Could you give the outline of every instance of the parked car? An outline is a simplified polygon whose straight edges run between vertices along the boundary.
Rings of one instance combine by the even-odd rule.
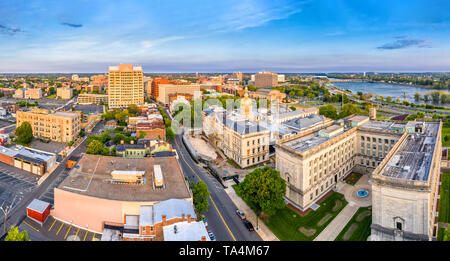
[[[246,219],[245,212],[244,214],[241,210],[237,209],[236,210],[236,214],[242,219],[240,220],[245,220]]]
[[[206,228],[208,225],[206,218],[202,218],[204,219],[202,220]]]
[[[246,227],[249,231],[254,231],[254,228],[252,224],[247,220],[243,220],[243,222]]]
[[[212,233],[213,232],[208,230],[207,232],[209,236],[211,241],[216,241],[214,234]]]

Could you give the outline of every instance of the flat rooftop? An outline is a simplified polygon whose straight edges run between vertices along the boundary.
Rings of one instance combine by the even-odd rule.
[[[166,157],[134,159],[108,156],[92,155],[85,154],[75,167],[72,170],[69,175],[58,187],[60,189],[89,196],[114,200],[129,201],[161,201],[173,198],[183,199],[191,197],[186,184],[177,160],[175,157]],[[124,171],[145,171],[144,178],[147,180],[145,184],[112,183],[111,172],[115,170]],[[164,188],[154,188],[154,165],[160,165],[164,179]]]
[[[433,154],[436,144],[440,123],[438,122],[426,122],[423,133],[410,133],[402,143],[394,155],[390,159],[380,174],[381,175],[393,178],[420,181],[427,181],[429,176],[431,164],[433,160]]]
[[[406,124],[394,122],[392,121],[384,121],[372,120],[367,121],[369,122],[364,123],[361,125],[359,126],[366,128],[381,130],[393,130],[394,128],[397,129],[404,129],[406,126]]]
[[[318,132],[315,132],[315,133],[285,143],[283,145],[298,151],[303,152],[320,145],[330,139],[331,138],[323,137],[319,136]]]

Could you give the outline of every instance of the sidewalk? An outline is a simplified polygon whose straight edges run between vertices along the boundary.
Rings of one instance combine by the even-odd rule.
[[[255,228],[255,230],[262,239],[264,241],[279,241],[279,240],[270,230],[264,223],[260,218],[258,222],[259,229],[257,231],[256,228],[256,215],[247,205],[235,192],[233,188],[230,186],[234,184],[234,182],[230,180],[224,183],[228,186],[228,188],[223,190],[225,190],[225,191],[236,206],[239,209],[245,213],[248,220],[252,223]]]
[[[314,240],[315,241],[334,241],[339,234],[351,219],[355,213],[356,213],[359,208],[360,207],[356,205],[351,202],[350,202],[346,206],[332,221]]]

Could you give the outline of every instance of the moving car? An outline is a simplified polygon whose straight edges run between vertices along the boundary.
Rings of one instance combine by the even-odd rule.
[[[247,220],[243,220],[243,222],[246,227],[249,231],[254,231],[254,228],[252,224]]]
[[[216,241],[214,234],[211,232],[213,231],[207,230],[209,236],[211,241]]]
[[[242,219],[240,220],[245,220],[246,219],[245,212],[244,214],[241,210],[237,209],[236,210],[236,214]]]

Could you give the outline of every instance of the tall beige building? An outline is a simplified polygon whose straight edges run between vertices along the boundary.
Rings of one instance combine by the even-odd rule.
[[[110,108],[116,108],[127,107],[132,104],[141,105],[144,103],[144,94],[143,71],[141,66],[134,66],[131,64],[120,64],[117,66],[109,66],[109,75],[108,80],[109,84],[108,91],[108,103]]]
[[[255,75],[255,87],[260,88],[270,88],[278,85],[278,75],[272,72],[259,72],[259,73]]]
[[[58,142],[67,142],[74,141],[78,136],[80,132],[81,117],[81,113],[75,112],[58,112],[52,113],[45,109],[34,109],[31,111],[17,111],[16,114],[17,120],[15,125],[19,126],[24,122],[29,122],[32,128],[34,137],[49,139]]]
[[[26,91],[25,92],[24,97],[26,99],[41,99],[43,97],[43,93],[41,89],[39,88],[28,88],[24,90]]]

